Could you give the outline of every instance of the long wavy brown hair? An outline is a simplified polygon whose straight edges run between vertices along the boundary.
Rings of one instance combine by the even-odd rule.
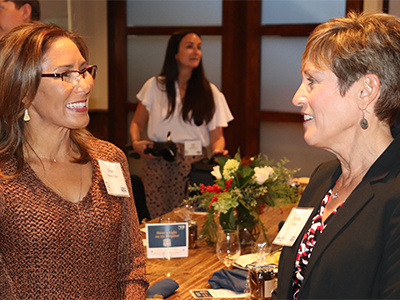
[[[88,61],[88,50],[82,38],[75,34],[71,33],[56,25],[50,24],[44,24],[40,22],[31,22],[19,26],[13,29],[0,39],[0,176],[9,177],[2,174],[2,167],[6,161],[14,157],[17,159],[17,167],[11,177],[19,175],[23,169],[24,161],[24,147],[28,147],[33,151],[28,141],[23,118],[25,109],[29,108],[36,95],[41,79],[43,58],[50,47],[56,40],[62,37],[68,38],[75,43],[83,57]],[[81,156],[74,162],[79,163],[87,163],[90,159],[89,153],[91,150],[84,141],[94,137],[85,129],[71,130],[70,136],[73,146]]]
[[[193,69],[192,74],[188,82],[186,91],[182,107],[181,114],[183,120],[188,123],[192,121],[198,126],[209,123],[213,118],[215,111],[215,104],[211,89],[210,84],[205,75],[201,59],[199,65]],[[180,43],[184,36],[188,34],[193,33],[197,35],[201,38],[200,34],[191,30],[183,30],[174,33],[169,40],[162,70],[158,78],[158,81],[166,90],[168,98],[168,109],[166,119],[172,116],[175,110],[176,104],[176,97],[175,82],[177,81],[179,73],[178,70],[178,65],[175,57],[179,50]]]

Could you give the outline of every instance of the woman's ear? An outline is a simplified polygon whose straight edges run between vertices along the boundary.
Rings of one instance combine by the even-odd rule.
[[[359,97],[361,108],[365,109],[373,102],[377,100],[380,94],[380,81],[378,76],[374,74],[368,74],[362,77],[361,81],[362,85],[361,86],[360,96]]]

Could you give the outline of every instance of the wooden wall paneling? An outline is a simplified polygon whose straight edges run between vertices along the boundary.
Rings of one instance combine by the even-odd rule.
[[[269,122],[282,122],[297,123],[301,123],[305,120],[303,120],[303,116],[298,113],[289,113],[279,112],[263,111],[259,111],[257,116],[260,121]]]
[[[382,12],[387,13],[389,13],[389,9],[390,5],[389,2],[391,1],[387,0],[383,0],[382,7]]]
[[[109,80],[109,94],[108,99],[109,115],[108,130],[109,140],[123,150],[127,140],[127,116],[126,112],[127,92],[127,66],[126,17],[126,1],[122,0],[116,1],[108,0],[107,4],[108,24],[108,52],[109,68],[108,72]]]
[[[260,31],[261,17],[261,1],[252,1],[247,2],[246,23],[246,30],[247,34],[246,39],[246,55],[245,59],[246,63],[245,94],[246,118],[245,129],[246,133],[245,146],[245,153],[250,156],[253,156],[258,154],[260,150],[260,120],[257,113],[258,113],[260,109],[261,87],[261,35]]]
[[[364,0],[347,0],[346,3],[346,12],[353,11],[351,10],[362,12],[363,10],[363,6]]]
[[[242,153],[246,153],[245,145],[247,141],[246,130],[246,110],[249,108],[245,98],[245,85],[246,71],[245,67],[246,63],[245,59],[246,47],[246,11],[247,1],[237,1],[223,0],[222,42],[222,91],[226,98],[233,115],[234,119],[224,131],[226,142],[226,147],[232,156],[235,153],[239,146],[241,146]]]
[[[108,110],[97,109],[95,110],[90,110],[89,113],[90,118],[90,122],[87,127],[88,130],[96,137],[104,140],[108,140],[109,139],[108,132]]]
[[[306,36],[310,34],[315,28],[318,24],[302,24],[300,25],[262,25],[261,28],[261,34],[264,35],[269,35],[290,36]]]
[[[127,27],[126,31],[128,35],[166,35],[170,36],[175,32],[180,30],[184,28],[189,28],[196,31],[202,35],[221,35],[221,26],[166,26],[162,27],[156,26],[136,26],[134,27]]]

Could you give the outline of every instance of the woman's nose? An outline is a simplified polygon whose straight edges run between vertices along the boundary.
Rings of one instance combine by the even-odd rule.
[[[86,92],[91,91],[92,87],[93,89],[94,82],[93,77],[89,74],[85,75],[87,76],[82,76],[81,74],[81,77],[77,85],[77,89],[80,91],[84,91]]]
[[[306,100],[306,97],[303,86],[303,83],[302,83],[296,92],[292,100],[293,105],[298,106],[302,106]]]

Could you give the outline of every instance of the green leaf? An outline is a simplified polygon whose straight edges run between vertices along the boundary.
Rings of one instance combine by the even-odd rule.
[[[216,159],[220,167],[221,175],[223,170],[223,166],[224,166],[226,162],[229,158],[225,156],[220,156],[222,157],[216,157]]]
[[[220,215],[220,223],[221,227],[225,230],[230,229],[234,230],[235,228],[235,224],[234,209],[232,208],[230,209],[229,209],[227,213],[223,214],[222,212]]]
[[[240,150],[239,148],[234,157],[234,159],[235,159],[239,161],[240,163],[241,161],[241,157]]]
[[[253,168],[252,168],[248,166],[243,166],[240,171],[240,173],[243,178],[247,177],[251,177],[254,173],[254,172]]]
[[[217,231],[218,227],[216,223],[215,222],[214,215],[213,211],[209,210],[207,216],[207,218],[202,227],[200,234],[201,239],[210,245],[214,245],[216,243],[217,237]]]

